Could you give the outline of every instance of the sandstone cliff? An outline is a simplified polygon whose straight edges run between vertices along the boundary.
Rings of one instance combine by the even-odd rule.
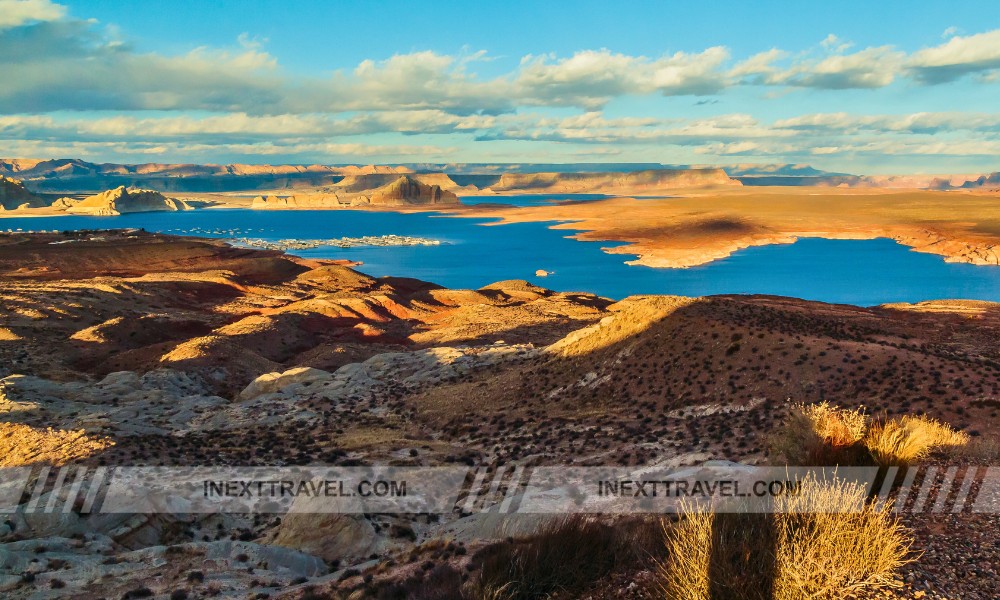
[[[391,183],[373,190],[370,196],[370,204],[374,206],[392,206],[416,204],[453,204],[459,201],[454,193],[443,190],[439,185],[429,185],[418,181],[408,176],[402,176]]]
[[[5,210],[11,210],[21,208],[32,208],[44,206],[44,200],[32,194],[26,189],[21,181],[0,175],[0,209]]]
[[[337,193],[362,193],[394,183],[401,178],[400,173],[388,172],[390,173],[379,172],[371,173],[350,174],[334,185],[323,191],[333,191]],[[431,186],[437,186],[444,190],[453,192],[466,189],[459,185],[445,173],[423,173],[421,174],[407,174],[406,177],[419,183]]]
[[[182,200],[166,197],[159,192],[148,190],[130,190],[122,186],[86,198],[78,202],[68,201],[62,202],[63,205],[71,204],[65,211],[71,214],[82,214],[100,216],[113,216],[125,213],[187,210],[192,208]]]
[[[653,195],[667,193],[679,188],[714,186],[741,186],[740,182],[729,177],[724,170],[716,168],[699,169],[662,169],[623,173],[504,173],[495,184],[488,186],[491,191],[501,193],[600,193],[614,195]]]
[[[371,186],[384,180],[383,175],[369,175],[352,176],[345,179],[346,185],[331,186],[326,193],[312,194],[300,194],[288,197],[266,196],[258,196],[252,201],[251,209],[273,209],[312,208],[317,209],[367,206],[384,207],[458,204],[458,197],[453,193],[438,186],[424,183],[411,176],[405,175],[395,175],[391,180],[376,187]]]

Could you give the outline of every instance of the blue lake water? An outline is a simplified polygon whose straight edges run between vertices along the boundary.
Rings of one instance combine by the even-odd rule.
[[[445,243],[439,246],[338,248],[324,247],[294,252],[300,256],[357,260],[365,263],[359,270],[375,276],[391,275],[413,277],[455,288],[476,288],[503,279],[524,279],[559,291],[586,291],[617,299],[633,294],[703,295],[729,293],[761,293],[860,305],[956,298],[1000,301],[1000,267],[948,264],[939,256],[914,252],[887,239],[860,241],[804,239],[794,244],[750,248],[710,264],[688,269],[656,269],[623,264],[633,256],[607,254],[600,249],[618,244],[581,242],[565,238],[571,231],[550,229],[544,222],[483,227],[483,219],[451,218],[429,213],[404,214],[360,211],[270,211],[208,209],[195,211],[128,214],[116,217],[92,217],[76,216],[0,219],[0,229],[51,230],[141,227],[151,231],[225,238],[238,236],[274,240],[290,238],[313,239],[395,234],[438,239]],[[538,268],[554,273],[546,278],[534,276]]]

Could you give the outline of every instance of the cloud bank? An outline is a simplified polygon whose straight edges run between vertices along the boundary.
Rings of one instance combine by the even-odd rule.
[[[735,110],[702,118],[607,114],[609,105],[627,98],[691,98],[691,106],[724,106],[725,95],[739,91],[780,98],[788,94],[828,94],[902,86],[920,90],[967,80],[990,87],[1000,80],[1000,30],[958,36],[952,27],[944,40],[910,53],[890,45],[859,48],[831,33],[806,52],[775,48],[738,58],[724,45],[648,57],[598,49],[581,50],[570,55],[525,55],[510,70],[485,77],[476,72],[489,57],[485,51],[448,55],[428,50],[367,59],[352,67],[311,76],[290,73],[263,45],[244,35],[230,47],[199,47],[174,55],[141,52],[112,26],[70,15],[64,7],[47,0],[0,0],[0,137],[9,154],[85,153],[89,157],[121,152],[186,151],[194,157],[232,153],[268,156],[343,156],[356,151],[360,157],[453,156],[456,140],[484,144],[545,142],[586,147],[628,144],[640,148],[675,146],[699,155],[816,156],[939,152],[943,155],[984,155],[996,150],[1000,116],[985,113],[931,112],[890,115],[811,113],[764,120]],[[359,141],[360,136],[420,136],[417,144]]]

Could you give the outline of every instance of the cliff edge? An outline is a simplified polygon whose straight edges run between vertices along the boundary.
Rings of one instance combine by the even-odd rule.
[[[97,194],[78,201],[64,198],[55,202],[67,207],[66,212],[70,214],[80,214],[98,216],[114,216],[127,213],[144,212],[189,210],[190,206],[182,200],[166,197],[157,191],[129,189],[122,186]]]
[[[652,195],[664,193],[681,188],[720,186],[742,186],[739,181],[731,178],[720,167],[699,169],[657,169],[623,173],[619,172],[607,173],[505,173],[488,188],[497,193],[594,193],[614,195]]]
[[[250,206],[254,209],[278,209],[311,208],[316,209],[362,207],[386,207],[440,205],[456,205],[460,202],[455,194],[435,184],[427,184],[407,175],[402,175],[378,187],[366,189],[362,185],[372,176],[351,177],[347,185],[331,187],[329,192],[316,194],[301,194],[287,197],[267,196],[257,196]]]
[[[10,210],[41,207],[45,205],[45,201],[41,198],[28,191],[20,180],[8,178],[0,174],[0,209],[5,210]]]

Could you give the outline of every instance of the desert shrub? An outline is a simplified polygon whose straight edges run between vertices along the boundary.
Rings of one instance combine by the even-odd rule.
[[[963,460],[981,462],[987,464],[991,464],[1000,459],[1000,437],[994,436],[984,436],[982,437],[971,438],[967,444],[960,446],[956,446],[949,448],[949,453],[955,457]]]
[[[862,409],[853,410],[834,407],[826,403],[795,406],[785,424],[770,440],[770,448],[773,453],[784,457],[788,464],[817,466],[854,465],[906,466],[924,458],[937,450],[962,448],[969,443],[968,434],[956,431],[949,426],[929,417],[909,415],[894,419],[885,419],[872,423]]]
[[[452,600],[465,597],[462,590],[463,584],[463,577],[461,572],[451,565],[443,564],[434,567],[421,577],[411,577],[407,579],[376,584],[372,596],[378,600]]]
[[[867,487],[860,483],[840,481],[824,482],[806,478],[801,493],[777,498],[775,508],[777,515],[779,551],[777,600],[797,600],[801,598],[843,598],[847,593],[895,587],[897,570],[912,560],[911,551],[912,539],[895,516],[889,503],[877,504],[867,501]]]
[[[857,464],[863,455],[863,448],[860,443],[865,434],[867,426],[867,416],[862,409],[852,410],[835,407],[824,402],[812,405],[798,405],[793,408],[785,425],[770,441],[770,448],[773,453],[784,456],[789,464],[805,465]]]
[[[965,446],[969,441],[968,435],[954,430],[950,427],[926,416],[906,416],[878,423],[870,427],[864,439],[864,443],[876,463],[882,466],[905,466],[927,457],[932,452],[939,449],[957,448]]]
[[[474,558],[481,563],[480,578],[467,595],[478,600],[529,600],[546,598],[558,593],[574,597],[617,569],[636,565],[643,561],[652,560],[652,554],[660,543],[653,527],[647,522],[639,520],[610,523],[595,520],[583,515],[574,515],[545,526],[535,534],[488,547]]]
[[[318,591],[315,587],[309,586],[303,590],[300,600],[334,600],[331,595],[324,592]]]
[[[742,600],[771,600],[774,576],[774,527],[770,523],[771,515],[744,512],[728,513],[714,513],[687,507],[682,508],[682,520],[675,526],[663,520],[663,532],[666,543],[667,560],[658,565],[659,586],[669,599],[704,600],[719,598],[738,598]]]
[[[843,598],[855,593],[895,587],[897,570],[910,560],[911,539],[893,515],[890,504],[877,505],[867,502],[865,486],[838,480],[826,482],[808,478],[803,481],[799,494],[776,498],[775,514],[766,515],[747,513],[715,514],[684,508],[679,524],[663,524],[667,558],[658,567],[658,581],[663,592],[669,599],[708,600],[713,598],[793,600],[829,600]]]

